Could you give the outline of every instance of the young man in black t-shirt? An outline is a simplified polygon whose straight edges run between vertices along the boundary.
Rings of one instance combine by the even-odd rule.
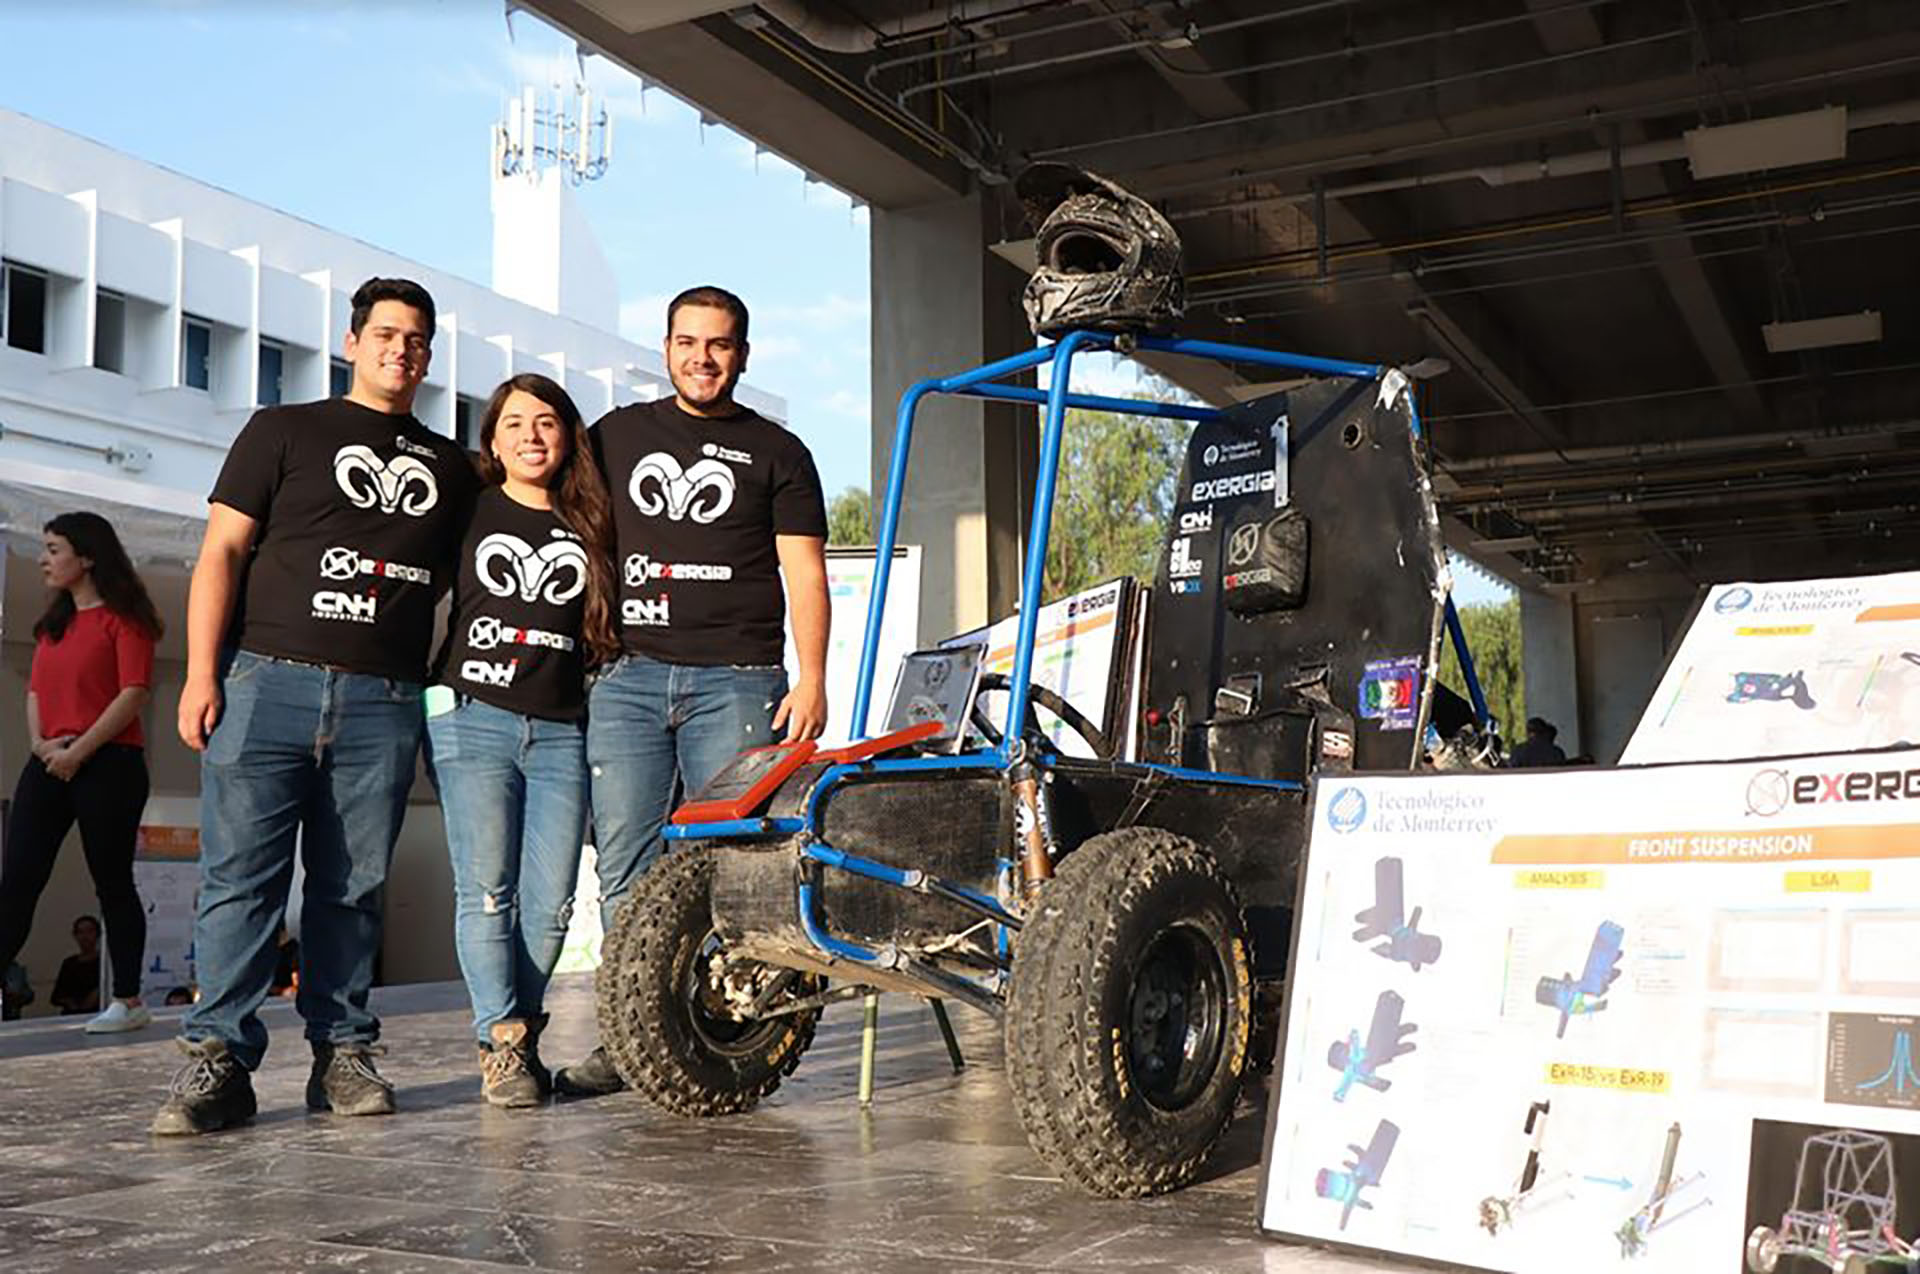
[[[466,452],[412,418],[411,405],[429,363],[436,313],[426,290],[406,280],[373,279],[356,291],[344,350],[354,375],[346,398],[259,410],[237,436],[209,499],[208,523],[188,602],[188,669],[178,708],[178,734],[202,756],[201,886],[194,938],[202,997],[184,1018],[182,1046],[189,1055],[152,1127],[159,1135],[200,1133],[242,1122],[256,1111],[249,1074],[262,1061],[268,1038],[256,1011],[270,992],[298,837],[305,868],[298,1005],[315,1057],[306,1095],[309,1107],[353,1115],[391,1113],[393,1091],[372,1064],[379,1023],[366,1007],[381,931],[383,888],[415,770],[423,724],[420,702],[437,595],[444,588],[479,482]]]
[[[740,298],[722,289],[702,286],[680,294],[669,306],[665,356],[675,393],[670,399],[615,409],[590,432],[613,497],[623,656],[595,680],[589,702],[588,743],[602,923],[608,926],[632,885],[662,851],[661,827],[676,794],[695,792],[740,751],[786,739],[815,738],[826,724],[825,669],[829,614],[824,553],[826,522],[821,487],[811,456],[798,438],[732,399],[748,356],[748,313]],[[598,1048],[582,1063],[555,1076],[561,1091],[583,1096],[615,1090],[622,1082]],[[791,690],[783,667],[784,625],[789,612],[799,668]]]

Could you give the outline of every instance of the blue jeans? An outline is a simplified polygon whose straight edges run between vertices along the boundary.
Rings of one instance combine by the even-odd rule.
[[[422,729],[419,684],[263,657],[242,651],[222,676],[224,710],[201,758],[201,881],[194,942],[201,997],[183,1019],[183,1035],[192,1040],[220,1039],[247,1069],[259,1067],[268,1035],[256,1012],[270,991],[293,868],[297,834],[306,871],[301,927],[300,984],[296,1003],[311,1042],[370,1042],[379,1036],[379,1020],[366,1007],[382,930],[384,885],[414,776]]]
[[[476,1038],[486,1043],[495,1022],[541,1015],[545,992],[564,944],[585,829],[587,797],[585,733],[582,724],[530,717],[462,696],[457,708],[427,721],[429,765],[443,808],[455,890],[457,954],[473,1007]]]
[[[628,654],[600,673],[590,690],[587,751],[592,773],[591,790],[602,926],[609,926],[619,903],[662,852],[661,828],[678,794],[689,798],[741,751],[778,742],[770,722],[788,687],[784,667],[751,667],[676,665]]]

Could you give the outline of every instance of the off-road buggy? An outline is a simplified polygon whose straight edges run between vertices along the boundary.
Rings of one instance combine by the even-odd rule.
[[[842,749],[790,744],[746,753],[673,817],[669,852],[637,885],[606,934],[597,993],[601,1038],[623,1078],[663,1109],[695,1117],[746,1111],[799,1065],[825,1004],[873,988],[967,1002],[1004,1020],[1010,1090],[1035,1151],[1062,1176],[1102,1196],[1154,1194],[1192,1181],[1225,1129],[1256,1049],[1256,1015],[1279,1000],[1304,842],[1307,779],[1320,770],[1408,769],[1455,732],[1471,735],[1477,712],[1443,691],[1445,727],[1434,731],[1436,658],[1449,607],[1445,558],[1407,378],[1397,370],[1204,342],[1075,332],[1030,353],[912,388],[901,403],[854,713],[854,738],[864,738],[916,408],[931,393],[1044,405],[1045,413],[1010,674],[984,676],[982,647],[966,644],[909,655],[898,674],[886,733]],[[1115,582],[1120,642],[1103,719],[1034,680],[1041,583],[1067,407],[1194,421],[1157,577],[1150,590]],[[1068,393],[1075,354],[1116,346],[1235,362],[1297,379],[1284,391],[1227,410]],[[1049,391],[1006,382],[1051,362]]]

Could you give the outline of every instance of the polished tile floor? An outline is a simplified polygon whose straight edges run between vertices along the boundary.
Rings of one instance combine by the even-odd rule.
[[[969,1065],[953,1075],[927,1009],[899,995],[883,1000],[877,1097],[870,1113],[857,1107],[858,1009],[838,1007],[795,1077],[754,1114],[700,1123],[658,1114],[631,1095],[504,1113],[480,1104],[461,988],[449,983],[376,992],[402,1112],[394,1118],[348,1120],[308,1114],[301,1103],[309,1056],[288,1003],[268,1006],[274,1045],[256,1083],[262,1113],[250,1127],[186,1142],[151,1139],[145,1130],[174,1065],[175,1009],[146,1031],[118,1039],[82,1036],[75,1020],[13,1022],[0,1029],[0,1265],[9,1274],[46,1271],[285,1270],[441,1271],[465,1267],[589,1271],[847,1271],[852,1274],[1125,1269],[1130,1274],[1363,1274],[1397,1267],[1266,1241],[1253,1227],[1262,1103],[1244,1111],[1207,1181],[1170,1197],[1133,1203],[1089,1200],[1045,1174],[1008,1109],[996,1028],[980,1014],[954,1010]],[[590,982],[570,977],[556,987],[548,1056],[567,1061],[590,1042]]]

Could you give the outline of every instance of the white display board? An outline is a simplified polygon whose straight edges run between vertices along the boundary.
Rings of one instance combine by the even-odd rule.
[[[1884,1225],[1909,1242],[1920,1229],[1920,750],[1655,768],[1326,778],[1317,782],[1261,1202],[1261,1228],[1281,1236],[1340,1243],[1494,1272],[1640,1270],[1652,1274],[1736,1274],[1753,1233],[1824,1232],[1830,1253],[1863,1252],[1871,1270],[1888,1269]],[[1821,1214],[1834,1209],[1836,1181],[1887,1209],[1858,1236],[1837,1238]],[[1771,1255],[1786,1274],[1818,1274],[1825,1268],[1784,1241]],[[1844,1224],[1875,1216],[1863,1205]]]
[[[853,730],[852,713],[878,551],[871,549],[828,549],[827,564],[831,619],[827,665],[828,722],[820,741],[823,747],[850,742]],[[920,546],[897,546],[889,574],[887,607],[883,615],[869,730],[877,732],[899,660],[917,647],[920,604]],[[787,660],[790,676],[798,668],[789,633]]]
[[[192,797],[150,797],[137,833],[134,867],[135,884],[146,914],[147,927],[142,976],[142,991],[148,1003],[159,1006],[170,988],[195,984],[193,933],[200,879],[199,801]]]
[[[1042,607],[1038,617],[1031,673],[1031,683],[1051,689],[1081,712],[1098,730],[1107,730],[1108,705],[1126,632],[1124,609],[1124,580],[1112,580]],[[941,645],[950,646],[985,642],[988,654],[982,671],[1006,676],[1012,672],[1019,621],[1016,614],[985,628],[950,638]],[[1049,736],[1067,755],[1091,757],[1092,749],[1072,730],[1043,710],[1037,712]],[[1002,725],[1007,702],[1004,691],[981,695],[982,706],[997,727]]]
[[[1626,765],[1840,751],[1920,743],[1920,571],[1876,576],[1769,583],[1724,583],[1710,588],[1620,759]]]

